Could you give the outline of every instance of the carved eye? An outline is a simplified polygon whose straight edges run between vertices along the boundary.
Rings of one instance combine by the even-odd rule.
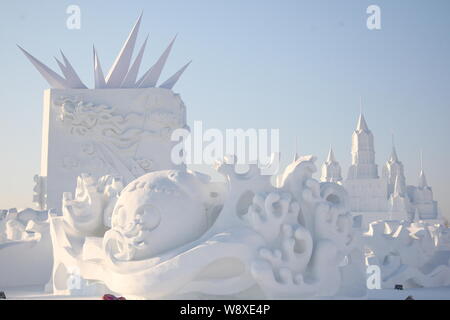
[[[112,226],[120,226],[124,227],[127,221],[127,214],[125,208],[122,206],[121,206],[114,212],[112,222]]]
[[[137,212],[138,215],[141,216],[141,220],[145,230],[152,230],[154,229],[160,224],[161,220],[161,214],[159,210],[155,207],[147,204],[147,205],[140,207]]]

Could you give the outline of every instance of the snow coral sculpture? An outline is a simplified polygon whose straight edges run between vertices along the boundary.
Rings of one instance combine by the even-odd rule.
[[[338,294],[345,295],[364,294],[362,257],[358,245],[358,239],[352,230],[352,221],[349,211],[347,194],[341,186],[333,183],[321,183],[311,178],[316,169],[314,162],[316,157],[309,156],[298,159],[287,167],[282,177],[280,188],[285,192],[281,196],[285,201],[293,196],[296,200],[292,205],[291,210],[285,211],[284,217],[269,207],[265,210],[268,216],[280,217],[278,224],[263,218],[273,229],[272,235],[277,235],[266,240],[266,247],[259,249],[259,258],[252,263],[252,274],[267,297],[274,298],[287,298],[330,297]],[[253,206],[249,208],[249,214],[252,218],[253,225],[258,231],[259,219],[255,219],[255,210]],[[347,273],[349,269],[353,269],[353,275]],[[266,235],[271,233],[261,232]]]
[[[69,270],[78,270],[82,285],[86,290],[91,286],[104,287],[128,297],[163,298],[191,297],[282,298],[304,298],[342,296],[363,296],[365,292],[365,270],[357,236],[353,233],[346,192],[341,186],[331,183],[320,183],[312,179],[315,157],[299,158],[287,168],[279,187],[271,186],[270,176],[263,176],[255,164],[244,174],[235,173],[235,159],[229,158],[216,169],[226,177],[226,189],[210,182],[207,176],[185,170],[168,170],[149,173],[128,184],[117,199],[111,218],[111,228],[103,237],[93,236],[86,237],[69,232],[61,217],[51,217],[51,223],[55,260],[53,279],[53,291],[74,293],[65,283],[73,276]],[[84,209],[88,216],[94,214],[87,205]]]
[[[441,240],[446,236],[443,232],[444,228],[429,224],[425,222],[391,221],[378,221],[370,224],[369,230],[364,236],[364,240],[365,244],[370,251],[367,260],[367,265],[376,265],[380,267],[382,280],[381,284],[383,288],[392,288],[397,284],[402,284],[406,287],[430,287],[450,285],[450,250],[441,244]]]

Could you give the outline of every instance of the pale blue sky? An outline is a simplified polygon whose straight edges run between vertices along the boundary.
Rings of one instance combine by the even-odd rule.
[[[376,156],[380,167],[387,158],[391,147],[391,131],[395,133],[398,155],[404,163],[408,184],[416,184],[420,165],[419,150],[423,148],[426,174],[444,213],[450,215],[450,199],[447,195],[450,178],[449,124],[450,104],[450,1],[352,0],[344,1],[256,0],[200,1],[129,1],[10,1],[1,3],[0,26],[0,95],[1,99],[0,156],[0,208],[30,205],[34,174],[39,172],[43,90],[49,86],[14,45],[19,44],[56,70],[53,58],[62,48],[87,85],[92,85],[92,43],[96,44],[104,70],[108,69],[140,12],[145,11],[138,44],[150,33],[144,65],[149,66],[159,55],[175,34],[179,34],[162,78],[169,76],[191,58],[192,64],[174,89],[180,93],[188,108],[188,123],[202,119],[206,128],[280,128],[283,164],[291,160],[294,152],[295,136],[299,137],[300,153],[317,155],[321,164],[331,143],[346,175],[350,160],[350,141],[359,110],[359,96],[363,97],[366,119],[375,136]],[[366,28],[366,9],[372,3],[381,7],[382,30],[372,32]],[[66,29],[66,7],[75,3],[81,7],[81,30]]]

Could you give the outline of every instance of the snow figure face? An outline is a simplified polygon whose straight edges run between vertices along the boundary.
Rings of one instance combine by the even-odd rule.
[[[206,184],[197,176],[185,171],[165,170],[146,174],[131,182],[122,192],[115,206],[111,219],[112,228],[111,232],[116,232],[116,248],[115,258],[122,260],[137,260],[152,257],[194,240],[203,234],[209,226],[203,199]]]

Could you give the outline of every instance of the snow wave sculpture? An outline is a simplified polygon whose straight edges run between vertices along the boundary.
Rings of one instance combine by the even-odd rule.
[[[365,296],[365,271],[358,238],[352,229],[347,194],[341,186],[333,183],[321,183],[311,178],[315,168],[315,157],[310,156],[297,159],[287,168],[278,187],[271,186],[270,177],[262,175],[255,164],[244,174],[235,174],[235,159],[231,158],[216,167],[227,179],[226,190],[209,181],[209,177],[186,170],[168,170],[149,173],[130,183],[120,194],[113,210],[110,229],[102,237],[82,236],[68,232],[61,217],[51,217],[51,225],[55,259],[53,282],[55,291],[65,289],[61,286],[70,276],[69,269],[75,266],[86,287],[97,282],[116,292],[129,297],[168,298],[232,297],[239,298],[305,298],[343,296]],[[89,216],[89,207],[84,207]]]
[[[416,222],[404,221],[378,221],[370,224],[369,230],[364,236],[364,242],[366,246],[370,251],[366,258],[367,265],[376,265],[380,267],[382,280],[381,283],[382,288],[393,288],[397,284],[402,284],[405,288],[418,287],[433,287],[450,285],[450,249],[445,247],[445,227],[431,224],[421,221]]]

